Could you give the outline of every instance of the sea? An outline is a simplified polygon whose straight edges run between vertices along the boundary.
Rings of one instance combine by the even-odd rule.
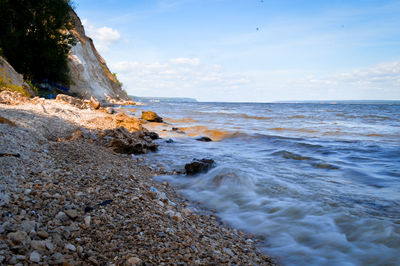
[[[400,265],[400,103],[362,104],[350,103],[151,103],[129,109],[131,115],[140,116],[142,110],[153,110],[169,124],[165,126],[151,125],[164,138],[156,141],[160,144],[158,153],[147,154],[144,158],[151,164],[171,170],[184,170],[184,165],[194,159],[210,158],[216,161],[216,167],[208,172],[195,176],[187,176],[183,174],[159,176],[155,177],[159,182],[168,181],[187,198],[193,202],[215,211],[223,222],[260,238],[259,248],[283,265]],[[200,136],[209,136],[213,142],[200,142],[195,139]]]

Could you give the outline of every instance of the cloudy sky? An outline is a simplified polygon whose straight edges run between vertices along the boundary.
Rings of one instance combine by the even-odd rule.
[[[95,45],[106,60],[112,72],[116,72],[129,94],[139,96],[190,97],[203,101],[265,102],[291,100],[400,100],[400,0],[332,0],[326,1],[314,0],[141,0],[75,0],[75,8],[85,27],[87,35],[93,38]]]

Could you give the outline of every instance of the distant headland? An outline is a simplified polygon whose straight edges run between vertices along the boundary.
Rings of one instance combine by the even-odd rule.
[[[133,96],[129,95],[129,96],[133,101],[140,102],[197,102],[197,100],[193,98],[172,97],[145,97]]]

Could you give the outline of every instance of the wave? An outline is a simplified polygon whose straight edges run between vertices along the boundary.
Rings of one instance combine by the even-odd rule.
[[[318,132],[317,130],[305,128],[288,128],[280,127],[277,127],[273,128],[268,128],[268,130],[279,131],[284,131],[299,132],[314,133]]]
[[[199,121],[189,117],[187,118],[175,119],[169,118],[165,118],[164,120],[169,123],[195,123]]]
[[[271,154],[277,156],[281,156],[286,159],[301,160],[312,160],[315,158],[300,155],[295,153],[283,150],[280,150],[282,151],[278,151]]]

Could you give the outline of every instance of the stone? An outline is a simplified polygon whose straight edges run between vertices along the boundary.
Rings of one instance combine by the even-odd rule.
[[[108,114],[114,114],[115,113],[115,109],[111,107],[108,107],[106,108],[105,109]]]
[[[42,240],[33,240],[32,239],[31,244],[32,249],[37,250],[46,250],[46,242]]]
[[[48,238],[49,234],[45,231],[39,231],[37,234],[40,238],[44,239]]]
[[[163,119],[154,112],[152,111],[142,111],[142,116],[141,118],[150,122],[155,122],[162,123],[163,121]]]
[[[188,208],[184,208],[182,211],[182,212],[185,216],[189,216],[191,214],[191,210]]]
[[[189,175],[195,175],[195,174],[207,172],[208,170],[215,166],[215,164],[214,160],[210,159],[205,159],[197,160],[199,159],[194,159],[192,162],[185,165],[186,174]]]
[[[150,132],[147,134],[152,140],[159,139],[160,138],[158,134],[155,132]]]
[[[65,245],[65,248],[71,251],[75,252],[76,251],[76,247],[72,244],[69,243]]]
[[[24,243],[27,238],[27,233],[24,231],[16,231],[18,232],[9,233],[7,236],[12,242],[17,244]]]
[[[90,103],[93,109],[95,109],[95,110],[100,108],[100,102],[93,96],[91,96],[90,101]]]
[[[180,223],[184,220],[183,219],[180,213],[178,212],[176,212],[171,218],[177,222]]]
[[[56,100],[57,102],[69,104],[76,107],[80,109],[87,109],[89,106],[82,100],[68,95],[62,94],[58,94],[56,98]]]
[[[68,221],[69,218],[68,217],[66,214],[67,213],[61,212],[60,212],[56,215],[56,219],[57,219],[62,222],[64,222]]]
[[[6,118],[0,116],[0,124],[8,124],[10,126],[16,127],[16,124],[15,123],[11,121]]]
[[[91,221],[91,216],[89,215],[84,218],[84,222],[86,227],[90,227]]]
[[[138,264],[142,261],[138,258],[136,257],[131,257],[126,261],[126,265],[129,266],[133,266]]]
[[[126,128],[129,132],[142,131],[143,129],[142,125],[139,120],[139,119],[133,117],[129,117],[126,113],[122,112],[120,112],[115,116],[115,120],[118,127],[119,126]]]
[[[34,221],[29,221],[27,220],[22,222],[22,227],[24,231],[28,233],[32,231],[35,231],[36,226],[36,222]]]
[[[208,142],[212,142],[213,140],[211,138],[204,136],[203,136],[199,138],[196,138],[197,141]]]
[[[30,261],[37,263],[39,263],[41,260],[41,256],[37,251],[33,251],[30,255]]]
[[[49,240],[48,239],[45,243],[46,248],[50,251],[53,251],[55,247],[54,247],[53,243]]]
[[[78,217],[78,213],[77,210],[73,209],[68,209],[70,210],[66,210],[65,213],[69,218],[74,220],[75,219]]]

